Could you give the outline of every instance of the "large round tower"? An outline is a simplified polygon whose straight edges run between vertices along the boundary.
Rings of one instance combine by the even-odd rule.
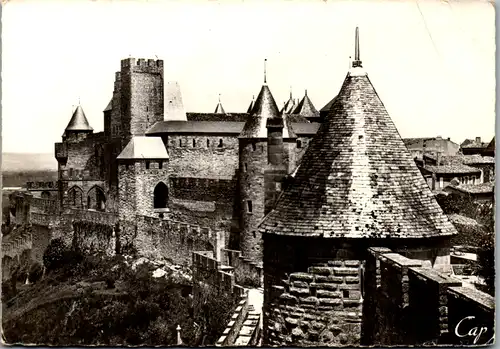
[[[332,346],[365,344],[362,329],[363,314],[370,316],[368,307],[363,308],[364,290],[364,264],[368,257],[368,247],[387,247],[407,257],[430,261],[433,266],[449,264],[450,238],[457,232],[443,213],[405,146],[362,66],[357,45],[356,58],[324,122],[311,142],[291,183],[278,200],[274,208],[259,225],[259,232],[263,234],[264,296],[263,316],[264,324],[264,346]]]
[[[280,113],[265,79],[264,84],[253,106],[249,116],[239,137],[239,176],[241,208],[240,248],[244,257],[260,264],[262,260],[262,237],[257,229],[258,225],[274,204],[277,196],[281,190],[281,184],[288,171],[288,147],[284,148],[284,143],[294,142],[295,135],[289,123]]]

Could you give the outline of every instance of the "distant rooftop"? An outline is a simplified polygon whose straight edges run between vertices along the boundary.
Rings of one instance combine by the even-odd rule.
[[[432,165],[425,165],[424,169],[437,174],[461,174],[474,173],[478,173],[482,172],[479,169],[471,167],[466,165],[460,164],[451,164],[449,165],[438,165],[440,166]]]

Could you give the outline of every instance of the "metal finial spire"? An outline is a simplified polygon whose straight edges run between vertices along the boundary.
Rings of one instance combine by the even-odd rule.
[[[81,106],[81,101],[79,96],[78,99],[78,105]]]
[[[220,104],[221,101],[221,94],[219,92],[218,100]]]
[[[290,99],[292,99],[292,86],[290,86]]]
[[[267,84],[267,72],[266,70],[267,66],[266,68],[267,63],[267,59],[265,59],[264,62],[264,84]]]
[[[305,96],[307,96],[307,89],[305,89]]]
[[[355,34],[355,55],[354,60],[352,63],[352,67],[362,67],[362,61],[360,60],[360,56],[359,37],[359,29],[360,28],[356,27]]]

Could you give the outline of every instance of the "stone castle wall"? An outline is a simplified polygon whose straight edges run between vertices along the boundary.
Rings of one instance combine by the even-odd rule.
[[[435,345],[439,344],[458,345],[486,344],[493,337],[495,309],[494,298],[478,290],[468,287],[459,280],[430,266],[428,262],[408,259],[385,248],[371,248],[366,264],[363,311],[363,344],[388,345]]]

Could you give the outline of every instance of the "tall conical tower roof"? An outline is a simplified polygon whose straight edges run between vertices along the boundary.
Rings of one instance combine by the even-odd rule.
[[[92,131],[93,129],[89,124],[89,123],[81,106],[79,105],[78,105],[73,114],[71,119],[66,128],[65,131]]]
[[[241,133],[240,133],[239,138],[267,138],[267,121],[270,119],[282,119],[283,117],[279,110],[270,90],[266,82],[266,78],[264,78],[264,83],[250,113]],[[283,138],[287,138],[296,137],[296,136],[291,127],[291,123],[284,118]]]
[[[408,151],[371,82],[362,67],[358,49],[356,58],[327,117],[310,143],[292,182],[279,199],[274,210],[270,212],[260,225],[261,232],[282,235],[313,236],[332,238],[418,238],[453,235],[456,231],[438,204]]]
[[[307,94],[307,89],[303,98],[297,106],[293,112],[295,114],[299,114],[304,117],[315,117],[319,116],[319,113],[312,103],[310,99]]]

